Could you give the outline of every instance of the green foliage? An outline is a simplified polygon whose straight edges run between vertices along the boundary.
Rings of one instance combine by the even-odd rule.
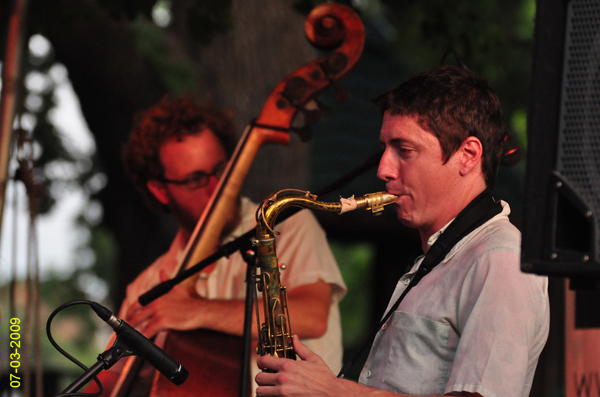
[[[317,5],[328,2],[330,2],[326,0],[293,0],[293,6],[296,11],[303,15],[308,15]],[[352,6],[352,0],[340,0],[338,1],[332,1],[335,3],[344,4],[348,6]]]
[[[188,11],[186,23],[191,36],[203,44],[209,44],[215,36],[230,31],[233,27],[233,20],[230,12],[231,0],[204,0],[194,2]]]
[[[533,35],[535,4],[534,0],[517,0],[469,1],[449,2],[442,0],[406,1],[388,1],[382,1],[388,19],[397,30],[396,44],[397,50],[407,65],[409,76],[432,68],[440,63],[444,54],[451,49],[457,51],[468,67],[487,79],[498,92],[507,116],[507,120],[511,121],[513,112],[528,108],[533,41]],[[445,63],[455,62],[449,57]],[[509,129],[515,127],[509,123]]]
[[[39,293],[41,297],[41,301],[39,330],[40,334],[42,363],[44,368],[63,368],[70,371],[78,367],[60,354],[50,343],[46,335],[46,322],[52,312],[62,304],[76,300],[90,299],[81,288],[80,277],[86,272],[79,270],[65,279],[55,275],[51,275],[44,281],[40,283]],[[67,308],[57,315],[52,322],[52,335],[60,346],[79,360],[89,365],[93,364],[98,353],[102,346],[96,346],[93,342],[93,337],[100,323],[93,311],[86,305],[78,305]],[[27,332],[25,325],[26,315],[25,302],[27,302],[25,283],[19,283],[16,289],[17,293],[15,317],[20,319],[22,324],[21,338],[25,338],[26,334],[33,338],[31,330]],[[8,285],[3,285],[0,289],[1,302],[0,307],[2,314],[2,325],[0,329],[0,340],[8,341],[8,322],[9,318],[8,301]],[[0,350],[5,350],[4,345]]]
[[[525,153],[527,150],[527,113],[525,108],[520,108],[522,109],[517,109],[513,112],[512,117],[509,122],[510,127],[514,133],[515,137],[519,143]]]
[[[140,15],[143,15],[150,19],[151,17],[152,10],[157,0],[95,0],[102,8],[106,9],[115,20],[124,19],[132,20],[136,18]]]
[[[82,289],[78,280],[85,271],[81,270],[76,270],[72,275],[65,279],[54,275],[51,276],[41,283],[40,294],[44,297],[43,302],[46,312],[53,310],[65,303],[76,300],[85,300],[89,298]],[[92,319],[95,314],[91,311],[87,305],[77,305],[67,309],[56,317],[58,325],[62,316],[62,321],[68,320],[76,324],[79,329],[74,335],[63,342],[71,345],[78,350],[85,349],[90,341],[90,337],[95,329],[93,325]]]
[[[96,0],[97,4],[109,12],[110,15],[116,20],[126,19],[130,21],[134,21],[143,18],[147,20],[152,20],[152,13],[154,8],[158,6],[169,8],[172,7],[181,7],[185,9],[180,15],[185,15],[185,21],[179,21],[179,23],[185,23],[187,29],[192,38],[203,44],[209,44],[216,35],[227,32],[233,28],[233,23],[230,11],[231,5],[231,0],[198,0],[186,2],[169,1],[161,0],[137,0],[133,1],[111,0]]]
[[[374,248],[368,243],[353,244],[334,241],[330,241],[330,246],[341,271],[348,290],[346,295],[339,305],[342,319],[343,341],[345,349],[354,348],[363,341],[369,329],[369,312],[371,308],[371,279],[372,273],[371,269],[374,258]]]
[[[190,62],[183,58],[179,58],[171,56],[171,49],[164,31],[146,19],[142,18],[137,18],[131,25],[135,47],[150,63],[158,72],[157,74],[168,91],[176,95],[180,94],[192,87],[199,74],[195,66]]]
[[[108,296],[113,296],[111,293],[110,288],[116,285],[116,278],[119,272],[115,272],[114,263],[116,263],[117,251],[117,244],[112,233],[104,227],[90,225],[91,235],[89,247],[95,254],[95,260],[92,266],[89,270],[102,280],[106,282],[109,287]],[[116,308],[113,302],[112,307]]]
[[[133,36],[135,48],[142,54],[157,71],[162,84],[174,95],[180,95],[193,87],[199,76],[199,72],[192,62],[182,57],[178,57],[172,53],[172,48],[166,30],[157,26],[152,21],[151,15],[145,12],[140,12],[137,18],[133,19],[130,25]],[[173,11],[174,17],[179,19],[172,22],[176,24],[184,24],[192,40],[203,45],[209,44],[217,35],[225,33],[233,29],[233,22],[230,10],[231,6],[231,0],[206,0],[175,4],[169,1],[153,1],[153,7],[160,6],[163,10]]]

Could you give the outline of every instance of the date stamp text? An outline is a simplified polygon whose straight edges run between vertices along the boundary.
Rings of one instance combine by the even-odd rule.
[[[10,373],[10,388],[20,388],[20,376],[18,376],[18,370],[20,366],[20,356],[19,349],[21,349],[20,318],[10,318],[10,326],[9,359],[10,371],[14,370],[14,373]]]

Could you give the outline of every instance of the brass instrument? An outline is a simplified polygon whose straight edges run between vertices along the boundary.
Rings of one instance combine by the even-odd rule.
[[[376,214],[383,210],[384,205],[393,203],[398,197],[385,192],[372,193],[359,198],[340,199],[340,202],[325,202],[316,200],[316,196],[304,191],[287,189],[278,192],[267,198],[259,207],[256,214],[257,223],[256,236],[252,243],[257,247],[258,265],[261,271],[256,288],[263,293],[265,320],[258,328],[259,339],[257,350],[257,354],[295,359],[296,355],[292,342],[292,333],[287,304],[286,287],[281,285],[279,268],[275,245],[275,234],[279,233],[273,230],[275,220],[281,211],[289,207],[298,207],[342,213],[350,211],[357,208],[370,210]]]

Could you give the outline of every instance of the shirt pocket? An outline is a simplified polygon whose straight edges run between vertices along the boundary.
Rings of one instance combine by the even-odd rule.
[[[387,336],[391,338],[390,343],[390,351],[383,381],[398,392],[411,395],[442,395],[448,379],[454,352],[449,345],[449,341],[451,329],[450,324],[435,321],[409,313],[395,312],[388,331],[392,331]]]

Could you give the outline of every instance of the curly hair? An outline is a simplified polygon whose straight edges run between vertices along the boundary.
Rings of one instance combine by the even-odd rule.
[[[233,152],[236,144],[235,136],[236,130],[232,119],[222,111],[210,105],[201,105],[188,96],[184,96],[174,99],[167,95],[158,104],[136,116],[134,126],[128,141],[123,148],[123,157],[126,173],[143,195],[148,205],[154,208],[164,208],[147,188],[147,181],[152,180],[159,180],[163,178],[164,169],[160,159],[160,149],[165,142],[173,138],[181,141],[187,136],[196,134],[205,129],[212,131],[218,139],[229,158]]]
[[[383,112],[388,111],[393,115],[416,116],[422,128],[434,134],[440,140],[445,162],[456,152],[467,137],[473,136],[479,139],[483,146],[482,167],[486,185],[493,190],[503,150],[503,145],[505,134],[505,123],[500,103],[496,93],[487,82],[468,69],[445,65],[417,75],[395,89],[374,99]]]

